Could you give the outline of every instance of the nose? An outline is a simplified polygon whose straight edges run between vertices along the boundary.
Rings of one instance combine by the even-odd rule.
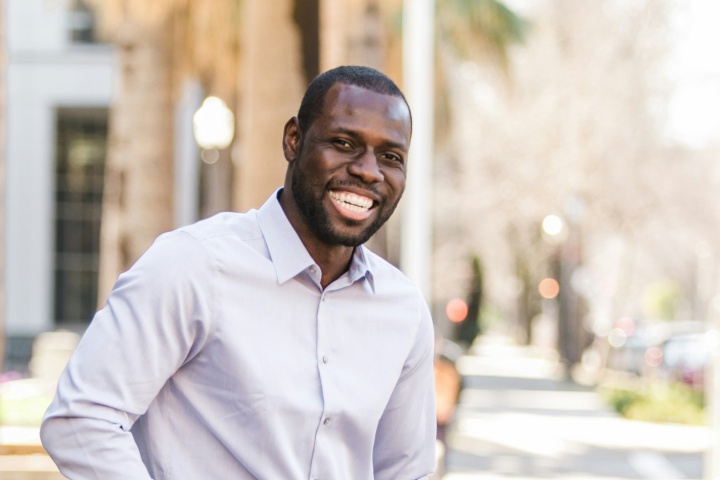
[[[370,151],[365,151],[351,162],[348,167],[348,172],[352,175],[361,179],[366,183],[375,183],[384,180],[384,176],[381,170],[375,155]]]

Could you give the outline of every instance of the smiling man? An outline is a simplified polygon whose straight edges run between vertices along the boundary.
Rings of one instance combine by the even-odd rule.
[[[129,271],[121,275],[105,306],[96,315],[59,381],[56,397],[47,412],[41,430],[43,444],[65,475],[74,479],[414,479],[426,477],[434,469],[435,421],[433,369],[433,325],[426,305],[417,289],[399,271],[362,246],[392,214],[404,191],[411,131],[411,112],[399,88],[383,74],[367,67],[340,67],[318,76],[307,89],[297,116],[285,123],[282,146],[288,167],[285,183],[261,208],[245,213],[224,213],[161,236]]]

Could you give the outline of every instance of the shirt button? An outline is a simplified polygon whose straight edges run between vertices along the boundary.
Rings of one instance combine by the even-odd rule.
[[[324,425],[329,425],[331,421],[331,419],[329,418],[325,418],[323,422]]]
[[[329,359],[327,355],[323,355],[322,359],[323,363],[327,364]]]
[[[314,267],[310,267],[310,269],[309,269],[311,273],[315,273],[316,272],[316,268]]]

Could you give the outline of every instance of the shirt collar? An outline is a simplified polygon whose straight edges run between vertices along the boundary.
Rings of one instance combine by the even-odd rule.
[[[282,189],[277,189],[260,208],[257,215],[258,223],[264,238],[280,284],[284,283],[315,264],[315,263],[287,218],[279,202],[278,197]],[[348,273],[352,282],[365,277],[373,293],[375,292],[374,280],[366,248],[362,245],[355,249]]]
[[[361,245],[355,249],[352,261],[351,262],[349,273],[353,282],[363,277],[367,279],[369,286],[373,293],[375,293],[375,287],[374,276],[371,267],[371,263],[368,257],[368,251],[364,245]]]

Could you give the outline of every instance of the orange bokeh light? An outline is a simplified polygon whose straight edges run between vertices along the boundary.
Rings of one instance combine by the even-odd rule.
[[[540,282],[538,286],[538,290],[540,294],[543,298],[549,299],[553,299],[559,294],[560,290],[559,283],[555,279],[551,278],[545,278]]]
[[[458,298],[456,298],[449,301],[446,306],[446,314],[449,320],[456,323],[462,322],[467,316],[468,312],[468,306],[466,302]]]

